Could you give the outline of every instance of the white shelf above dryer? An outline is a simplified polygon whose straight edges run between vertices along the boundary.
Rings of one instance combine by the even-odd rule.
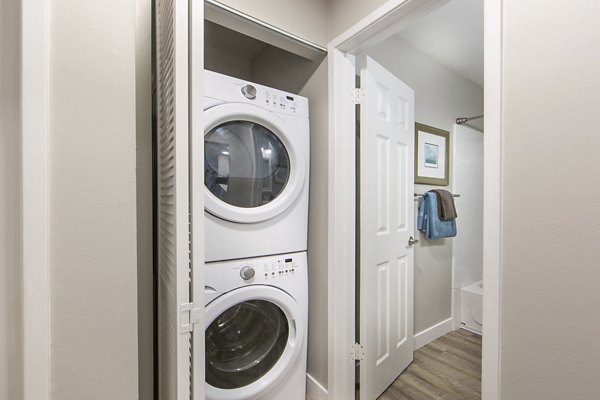
[[[327,52],[326,48],[279,28],[273,25],[251,16],[219,2],[214,0],[205,0],[205,18],[212,22],[256,39],[282,49],[312,61],[322,59]]]

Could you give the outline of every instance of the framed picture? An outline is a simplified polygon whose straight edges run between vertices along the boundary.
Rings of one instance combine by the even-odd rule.
[[[449,132],[419,123],[415,123],[415,183],[422,184],[445,186],[449,185]]]

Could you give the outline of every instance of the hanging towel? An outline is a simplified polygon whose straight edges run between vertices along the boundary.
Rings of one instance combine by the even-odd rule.
[[[419,208],[417,224],[417,228],[425,234],[427,240],[449,237],[455,237],[457,232],[455,220],[441,221],[438,215],[438,197],[435,192],[429,191],[424,194],[421,202]]]
[[[440,189],[436,189],[432,191],[438,194],[438,212],[440,219],[444,221],[451,220],[457,218],[457,214],[453,194],[445,190]]]

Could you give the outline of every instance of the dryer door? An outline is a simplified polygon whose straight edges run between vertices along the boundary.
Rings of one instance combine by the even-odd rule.
[[[285,211],[298,197],[304,184],[306,171],[304,153],[295,142],[299,135],[276,114],[250,104],[228,103],[215,106],[205,111],[205,131],[204,135],[205,153],[205,209],[210,213],[225,220],[241,223],[255,223],[267,220]]]
[[[300,308],[293,298],[283,291],[272,286],[260,285],[253,285],[234,290],[216,299],[207,306],[205,319],[206,385],[206,399],[213,400],[259,399],[273,387],[282,381],[293,366],[301,350],[304,333]]]

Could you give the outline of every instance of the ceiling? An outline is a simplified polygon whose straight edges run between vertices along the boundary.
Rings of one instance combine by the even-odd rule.
[[[447,67],[482,87],[484,78],[483,11],[483,0],[453,0],[432,12],[413,25],[400,32],[396,35],[408,44],[435,59]]]

